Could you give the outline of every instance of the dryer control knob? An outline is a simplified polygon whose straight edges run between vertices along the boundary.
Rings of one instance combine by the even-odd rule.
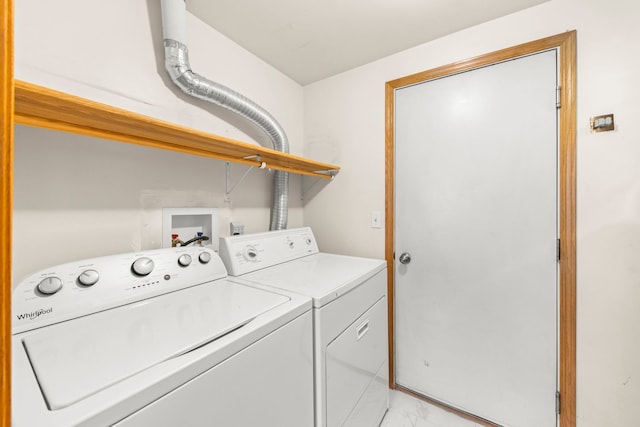
[[[58,277],[54,276],[50,276],[40,281],[37,286],[37,290],[41,293],[47,295],[51,295],[56,293],[62,288],[63,284],[62,280]]]
[[[206,264],[211,261],[211,254],[208,252],[204,252],[200,253],[198,258],[201,263]]]
[[[258,256],[258,252],[255,247],[251,246],[247,246],[244,252],[244,258],[250,261],[254,261],[256,260]]]
[[[145,276],[151,273],[155,266],[153,260],[147,257],[138,258],[132,265],[131,269],[134,273],[140,276]]]
[[[78,281],[81,285],[86,286],[91,286],[98,282],[98,281],[100,277],[98,271],[97,271],[93,269],[88,269],[90,270],[86,270],[78,276]]]
[[[188,254],[182,254],[178,259],[178,264],[183,267],[189,266],[191,264],[192,260],[191,256]]]

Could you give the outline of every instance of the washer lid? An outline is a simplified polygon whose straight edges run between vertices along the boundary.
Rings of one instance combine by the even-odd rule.
[[[49,408],[53,410],[64,408],[113,384],[155,365],[204,345],[242,326],[261,314],[290,300],[286,296],[222,280],[212,282],[69,321],[27,333],[22,341],[27,353]]]
[[[383,260],[324,253],[318,253],[240,276],[244,279],[308,296],[312,298],[314,307],[321,307],[353,289],[385,268],[387,263]]]

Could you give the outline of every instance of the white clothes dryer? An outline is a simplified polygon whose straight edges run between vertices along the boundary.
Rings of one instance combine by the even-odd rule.
[[[264,285],[268,288],[298,293],[312,298],[314,326],[315,418],[317,427],[373,427],[379,425],[388,407],[388,333],[387,310],[387,272],[385,260],[381,260],[322,253],[310,228],[301,228],[246,235],[223,237],[220,241],[220,255],[228,269],[230,275],[254,285]]]
[[[19,284],[13,293],[12,384],[12,423],[13,427],[108,426],[130,427],[167,426],[199,426],[288,427],[313,426],[312,320],[310,299],[290,292],[261,289],[229,279],[218,255],[206,246],[163,249],[89,259],[57,266],[35,273]]]

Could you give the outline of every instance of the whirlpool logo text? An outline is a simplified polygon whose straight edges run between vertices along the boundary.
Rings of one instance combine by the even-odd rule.
[[[39,316],[47,314],[52,313],[53,309],[51,306],[50,308],[46,309],[40,309],[30,313],[27,313],[17,314],[17,319],[20,320],[33,320],[39,317]]]

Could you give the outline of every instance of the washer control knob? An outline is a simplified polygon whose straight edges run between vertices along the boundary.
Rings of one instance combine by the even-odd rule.
[[[151,273],[155,266],[153,260],[147,257],[141,257],[134,261],[131,267],[132,271],[136,274],[140,276],[145,276]]]
[[[188,254],[182,254],[178,259],[178,264],[183,267],[186,267],[190,265],[192,261],[192,257]]]
[[[258,256],[258,252],[255,247],[251,246],[247,246],[244,252],[244,256],[247,260],[252,261],[256,260]]]
[[[37,286],[37,290],[41,293],[47,295],[51,295],[56,293],[62,288],[63,284],[62,280],[58,277],[54,276],[50,276],[40,281]]]
[[[82,272],[78,277],[78,281],[81,285],[86,286],[91,286],[97,283],[100,277],[98,271],[97,271],[93,269],[89,269]]]
[[[211,259],[211,254],[208,252],[201,252],[198,257],[199,261],[203,264],[207,264]]]

